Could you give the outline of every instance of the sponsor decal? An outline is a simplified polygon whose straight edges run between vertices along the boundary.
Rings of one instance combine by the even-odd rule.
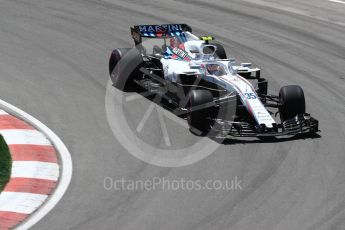
[[[167,47],[164,58],[169,59],[179,60],[190,61],[191,59],[191,58],[186,51],[180,48],[176,47],[172,48],[173,47]]]
[[[271,119],[267,118],[263,119],[260,119],[261,122],[271,122]]]
[[[165,25],[142,25],[138,26],[141,33],[164,33],[168,31],[182,31],[182,25],[180,24],[167,24]]]
[[[188,56],[188,53],[186,51],[176,47],[174,48],[172,49],[174,50],[172,50],[174,54],[175,54],[181,58],[184,59]]]

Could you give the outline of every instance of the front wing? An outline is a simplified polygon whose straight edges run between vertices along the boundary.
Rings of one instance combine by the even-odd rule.
[[[222,138],[226,138],[227,136],[240,137],[264,137],[283,136],[303,134],[310,134],[315,133],[319,131],[318,126],[318,121],[306,113],[295,116],[295,117],[285,121],[281,124],[277,125],[274,129],[269,129],[252,125],[252,124],[245,122],[235,122],[218,119],[215,120],[215,124],[211,131],[217,134],[216,137]]]

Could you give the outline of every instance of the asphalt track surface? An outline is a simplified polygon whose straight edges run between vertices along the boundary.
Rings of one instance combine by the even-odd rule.
[[[73,177],[68,191],[59,203],[34,229],[199,229],[309,229],[345,229],[345,73],[345,4],[319,0],[305,1],[288,1],[248,0],[242,1],[150,0],[146,1],[134,0],[123,1],[107,0],[0,0],[0,97],[24,110],[44,123],[60,136],[71,152],[74,166]],[[244,61],[250,61],[261,68],[263,76],[269,79],[269,91],[276,94],[281,86],[289,84],[299,84],[304,88],[308,111],[320,121],[320,138],[286,139],[280,141],[243,141],[220,144],[217,150],[205,159],[188,166],[173,168],[159,167],[142,162],[128,153],[113,135],[108,123],[105,108],[105,95],[108,78],[108,58],[113,47],[131,47],[129,24],[186,22],[192,26],[196,34],[213,35],[221,41],[232,56]],[[173,180],[182,178],[195,180],[240,178],[243,182],[243,190],[229,191],[124,191],[106,190],[103,185],[104,177],[123,178],[135,180],[163,177]],[[153,144],[161,145],[164,141],[156,126],[148,124],[142,129],[151,136]],[[180,139],[174,140],[183,146],[197,138],[186,130],[179,132]],[[173,129],[175,125],[167,123],[168,130]]]

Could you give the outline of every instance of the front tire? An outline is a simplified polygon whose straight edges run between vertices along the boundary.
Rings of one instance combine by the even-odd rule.
[[[281,88],[279,93],[279,97],[281,105],[280,109],[279,107],[280,117],[282,122],[284,121],[292,118],[299,114],[304,114],[305,112],[305,100],[304,93],[301,87],[297,85],[289,85]]]
[[[137,78],[141,75],[140,68],[143,62],[142,57],[140,53],[137,49],[125,48],[120,48],[113,50],[110,56],[109,63],[109,74],[114,86],[119,89],[125,91],[136,90],[136,85],[134,82],[135,78]]]
[[[215,117],[215,109],[214,107],[210,107],[194,110],[192,108],[197,106],[201,106],[205,104],[209,103],[213,101],[213,97],[212,93],[208,90],[192,90],[189,100],[189,110],[187,115],[187,119],[191,132],[192,130],[192,133],[194,128],[200,131],[200,135],[205,135],[207,131],[211,128],[212,124],[212,117]]]

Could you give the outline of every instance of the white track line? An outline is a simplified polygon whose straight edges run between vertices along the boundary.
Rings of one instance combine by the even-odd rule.
[[[328,1],[336,3],[345,4],[345,1],[339,0],[328,0]]]
[[[59,181],[55,190],[45,203],[36,211],[25,221],[19,225],[16,229],[28,229],[38,222],[53,209],[60,200],[66,191],[70,183],[72,176],[72,159],[70,154],[67,148],[61,140],[55,133],[42,123],[38,120],[25,112],[14,106],[0,99],[0,108],[23,120],[27,122],[46,135],[57,150],[58,155],[59,155],[61,171]]]
[[[54,163],[43,162],[33,161],[13,161],[11,176],[11,178],[15,177],[24,178],[43,179],[57,181],[59,176],[59,168],[58,164]]]

